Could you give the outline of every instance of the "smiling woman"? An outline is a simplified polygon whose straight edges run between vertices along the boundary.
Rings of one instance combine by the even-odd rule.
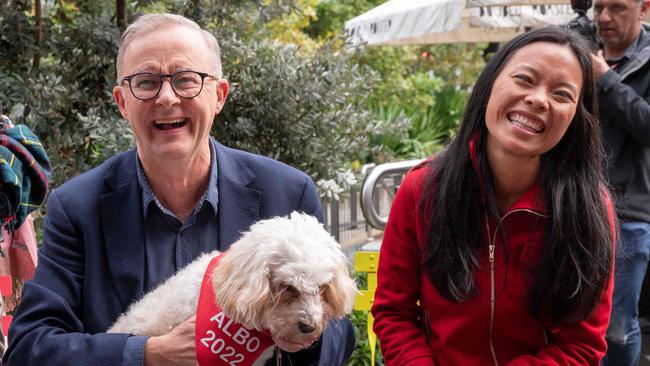
[[[611,306],[614,226],[612,205],[602,177],[600,131],[596,116],[595,92],[589,48],[580,37],[555,26],[528,32],[506,43],[489,62],[477,80],[457,135],[445,151],[412,170],[405,178],[393,203],[381,249],[376,295],[372,311],[386,364],[441,365],[489,364],[526,365],[541,363],[597,365],[606,351],[605,335]]]

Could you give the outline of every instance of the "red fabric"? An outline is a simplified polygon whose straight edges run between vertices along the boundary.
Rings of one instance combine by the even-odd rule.
[[[2,300],[0,302],[3,306],[0,313],[4,315],[11,313],[19,302],[22,289],[22,285],[25,281],[33,278],[37,262],[37,249],[36,240],[31,213],[25,219],[22,225],[12,232],[5,229],[4,227],[0,228],[2,236],[0,243],[0,247],[4,256],[0,257],[0,276],[9,280],[2,282],[3,287],[0,291],[2,295]],[[10,291],[6,291],[8,285]]]
[[[248,329],[226,316],[216,302],[211,279],[211,274],[224,254],[221,254],[211,260],[204,275],[197,309],[196,326],[196,351],[198,364],[202,366],[226,365],[251,366],[264,350],[274,344],[269,334],[252,329]]]
[[[13,288],[11,276],[4,275],[0,275],[0,295],[5,296],[10,296],[12,293],[12,288]]]
[[[14,316],[8,315],[3,315],[1,318],[1,322],[2,334],[6,335],[7,333],[8,335],[8,330],[12,321],[13,317]]]
[[[35,233],[31,216],[30,214],[21,226],[12,233],[2,228],[2,239],[0,245],[5,256],[0,259],[0,275],[9,275],[16,279],[25,280],[33,278],[37,261],[37,249]]]
[[[426,229],[418,207],[425,179],[433,165],[425,164],[415,168],[405,178],[392,205],[382,245],[378,271],[378,282],[372,312],[375,318],[374,329],[379,336],[381,349],[387,366],[493,365],[489,344],[490,300],[490,276],[487,241],[483,246],[479,266],[475,271],[475,279],[479,294],[460,304],[448,300],[441,296],[419,268]],[[517,201],[504,217],[501,224],[505,227],[509,241],[507,264],[502,239],[496,235],[495,272],[495,314],[492,340],[499,365],[598,365],[606,351],[605,332],[608,326],[613,286],[613,273],[599,304],[590,317],[581,322],[573,324],[543,324],[528,314],[526,302],[526,291],[531,285],[541,251],[542,233],[546,224],[543,205],[539,198],[538,186],[534,186]],[[613,231],[613,212],[609,198],[605,195]],[[494,219],[489,218],[490,232],[494,233],[496,227]],[[430,334],[427,340],[424,323],[428,324]]]

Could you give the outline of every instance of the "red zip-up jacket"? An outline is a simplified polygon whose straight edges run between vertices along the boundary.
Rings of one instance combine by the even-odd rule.
[[[496,231],[496,221],[489,216],[489,240],[493,245],[493,270],[491,270],[489,243],[484,244],[480,254],[480,264],[473,274],[479,294],[461,303],[457,303],[444,298],[432,285],[419,265],[427,227],[418,207],[426,176],[433,165],[425,163],[413,169],[405,178],[394,200],[382,243],[378,272],[378,282],[372,312],[375,318],[374,329],[379,338],[381,350],[387,366],[504,365],[598,365],[606,350],[605,332],[608,326],[613,286],[613,272],[598,305],[589,317],[578,323],[546,324],[536,320],[529,314],[526,299],[541,252],[543,231],[547,221],[546,209],[539,199],[539,186],[532,186],[502,217],[500,225],[505,226],[508,237],[508,260],[504,255],[504,244]],[[605,195],[613,237],[615,236],[613,209],[610,199]]]

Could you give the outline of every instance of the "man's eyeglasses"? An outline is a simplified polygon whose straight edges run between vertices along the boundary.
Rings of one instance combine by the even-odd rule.
[[[186,99],[190,99],[199,95],[202,90],[205,78],[209,77],[217,80],[217,77],[209,74],[195,71],[182,71],[171,74],[157,74],[145,72],[141,73],[137,73],[123,78],[122,82],[127,81],[130,89],[135,98],[145,101],[157,97],[162,87],[164,78],[170,78],[171,85],[173,90],[178,96]]]

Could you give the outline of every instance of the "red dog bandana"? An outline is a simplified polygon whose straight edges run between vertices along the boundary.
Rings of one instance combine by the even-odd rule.
[[[210,280],[212,272],[224,254],[221,254],[211,260],[204,275],[198,304],[196,320],[196,357],[200,366],[216,365],[235,366],[251,366],[264,350],[274,344],[269,334],[252,329],[248,329],[226,316],[216,301],[212,284]]]

